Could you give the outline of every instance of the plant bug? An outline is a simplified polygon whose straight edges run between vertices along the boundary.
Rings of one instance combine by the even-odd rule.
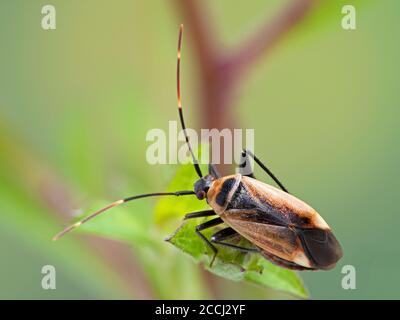
[[[177,64],[177,93],[179,117],[193,162],[194,168],[199,177],[194,186],[194,190],[190,190],[144,194],[130,197],[116,201],[63,230],[52,239],[55,240],[98,215],[111,208],[127,202],[141,198],[157,196],[174,196],[195,195],[200,200],[205,199],[212,209],[208,210],[186,214],[184,219],[214,216],[218,216],[197,226],[195,231],[213,252],[212,265],[218,252],[216,245],[225,246],[242,251],[259,253],[273,263],[285,268],[297,270],[313,270],[333,268],[342,255],[342,248],[328,225],[318,213],[306,203],[291,195],[288,191],[269,169],[252,153],[246,149],[242,153],[238,174],[221,177],[213,164],[209,164],[209,173],[204,177],[191,147],[187,133],[182,110],[180,78],[181,53],[183,26],[181,24],[179,32]],[[252,172],[244,172],[244,168],[249,165],[250,157],[273,179],[280,189],[259,181],[254,176]],[[242,237],[248,240],[254,247],[250,248],[242,247],[226,242],[233,237]],[[201,231],[224,223],[227,227],[213,234],[210,240],[205,237]]]

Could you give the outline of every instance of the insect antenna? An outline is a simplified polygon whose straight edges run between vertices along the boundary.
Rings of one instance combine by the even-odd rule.
[[[67,233],[77,228],[86,222],[92,219],[102,213],[112,208],[120,205],[127,202],[138,199],[147,197],[160,196],[174,196],[191,195],[195,195],[195,192],[189,190],[187,191],[168,192],[154,193],[144,194],[133,196],[118,200],[112,203],[93,213],[79,221],[71,225],[63,230],[53,237],[52,241],[56,241]]]
[[[180,76],[181,54],[182,42],[183,28],[183,24],[180,25],[179,34],[178,44],[177,65],[177,92],[178,108],[181,125],[184,132],[185,137],[186,141],[187,144],[192,157],[194,166],[197,173],[200,178],[203,176],[200,167],[196,158],[193,152],[187,133],[183,115],[182,107],[181,92]]]

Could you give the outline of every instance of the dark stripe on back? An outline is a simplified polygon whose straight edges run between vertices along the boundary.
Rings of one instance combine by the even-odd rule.
[[[253,200],[250,194],[243,184],[244,183],[240,182],[229,203],[227,207],[227,210],[232,209],[254,209],[257,207],[257,203]]]
[[[236,181],[236,179],[234,178],[230,178],[226,180],[225,180],[217,196],[216,197],[216,203],[221,206],[224,206],[227,200],[229,193],[234,185]]]
[[[243,219],[249,221],[274,225],[279,226],[287,226],[288,222],[287,220],[278,209],[270,205],[268,202],[264,201],[259,202],[254,199],[254,196],[257,196],[248,191],[245,185],[241,181],[238,187],[231,198],[229,203],[226,209],[228,212],[230,209],[239,210],[243,210]],[[254,213],[250,214],[245,213],[248,210],[255,211]]]

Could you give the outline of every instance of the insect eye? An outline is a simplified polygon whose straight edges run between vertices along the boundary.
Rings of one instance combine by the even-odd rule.
[[[200,200],[204,199],[206,195],[205,191],[201,190],[202,191],[198,191],[196,194],[196,197]]]

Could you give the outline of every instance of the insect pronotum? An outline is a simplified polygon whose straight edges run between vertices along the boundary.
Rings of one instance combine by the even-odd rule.
[[[200,200],[205,199],[212,209],[185,214],[185,219],[214,216],[216,217],[196,226],[195,231],[198,235],[214,253],[211,261],[212,265],[218,252],[216,245],[225,246],[245,252],[257,252],[273,263],[286,268],[300,270],[331,269],[342,256],[341,246],[322,217],[311,207],[291,194],[276,177],[254,154],[247,150],[243,150],[239,167],[239,173],[221,177],[213,164],[209,164],[209,172],[204,177],[191,147],[183,117],[180,83],[181,49],[182,45],[183,25],[181,25],[179,31],[177,63],[177,94],[179,117],[193,162],[195,170],[199,177],[194,186],[194,190],[190,190],[144,194],[125,198],[114,202],[70,226],[54,236],[53,241],[107,210],[127,202],[141,198],[157,196],[176,196],[195,195]],[[280,189],[257,180],[252,173],[244,172],[244,168],[249,165],[250,157],[273,179]],[[242,237],[246,239],[252,244],[251,248],[237,246],[226,241],[235,237]],[[213,234],[211,239],[207,239],[201,231],[224,223],[226,227]]]

